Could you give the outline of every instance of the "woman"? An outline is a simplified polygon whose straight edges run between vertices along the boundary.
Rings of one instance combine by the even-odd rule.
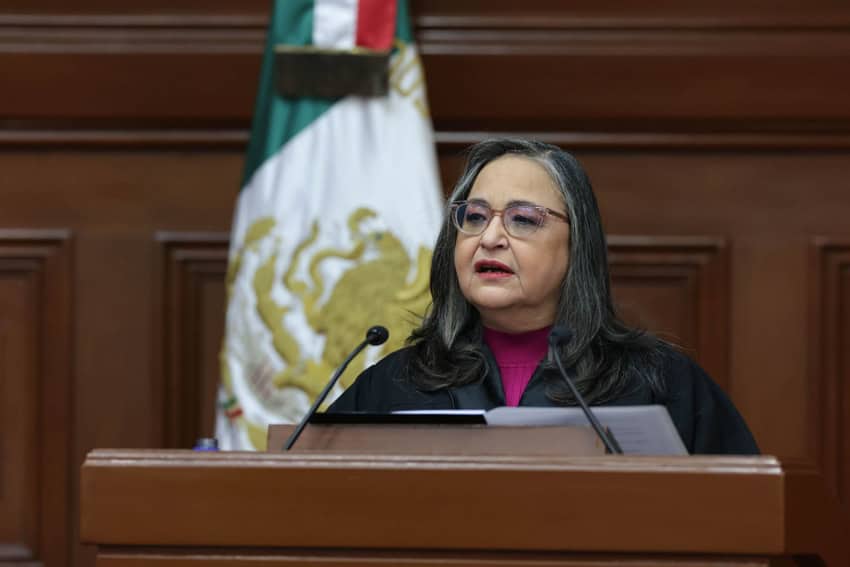
[[[758,454],[754,438],[727,396],[697,365],[654,336],[628,327],[616,315],[611,298],[606,243],[596,201],[587,175],[574,157],[554,146],[534,141],[502,139],[482,142],[471,148],[464,172],[451,195],[447,218],[435,245],[431,273],[432,306],[420,327],[411,334],[408,347],[391,354],[369,369],[333,404],[330,411],[386,412],[415,409],[487,409],[504,405],[545,406],[572,405],[575,401],[559,373],[546,358],[548,335],[553,325],[569,327],[575,337],[560,352],[564,364],[575,372],[577,387],[591,405],[665,404],[689,452]]]

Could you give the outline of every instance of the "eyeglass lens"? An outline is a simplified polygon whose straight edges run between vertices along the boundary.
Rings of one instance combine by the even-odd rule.
[[[502,221],[507,232],[513,236],[521,237],[532,234],[544,223],[546,215],[542,209],[529,205],[512,205],[502,211]],[[458,203],[453,216],[454,223],[459,230],[467,234],[476,235],[482,233],[488,226],[495,212],[485,203]]]

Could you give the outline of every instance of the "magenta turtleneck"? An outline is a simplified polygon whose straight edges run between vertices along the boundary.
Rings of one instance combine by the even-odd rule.
[[[547,326],[541,329],[515,334],[509,334],[484,327],[484,340],[492,352],[500,370],[506,405],[516,407],[537,366],[547,353],[547,342],[551,327]]]

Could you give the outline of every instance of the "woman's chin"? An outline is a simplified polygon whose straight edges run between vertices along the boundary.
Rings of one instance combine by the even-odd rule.
[[[492,301],[476,305],[483,324],[490,328],[510,332],[514,331],[513,327],[519,322],[525,318],[524,310],[518,306],[515,302],[507,301]]]
[[[519,304],[517,299],[506,294],[500,293],[480,293],[473,297],[467,299],[481,312],[486,311],[503,311],[518,307]]]

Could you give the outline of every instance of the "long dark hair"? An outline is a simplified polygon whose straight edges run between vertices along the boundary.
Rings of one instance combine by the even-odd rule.
[[[522,156],[536,161],[547,171],[562,195],[570,221],[569,261],[554,324],[568,326],[574,333],[572,341],[562,349],[561,357],[567,367],[573,367],[576,373],[576,385],[590,403],[601,403],[614,399],[635,379],[641,380],[657,391],[663,390],[660,368],[666,345],[652,335],[629,327],[618,317],[611,298],[606,242],[598,207],[589,179],[581,165],[572,155],[551,144],[519,139],[494,139],[479,143],[470,148],[465,169],[453,191],[448,203],[466,199],[480,171],[490,162],[506,154]],[[477,310],[464,297],[459,286],[453,260],[457,231],[447,214],[434,248],[430,284],[432,304],[420,327],[408,339],[413,348],[410,363],[410,377],[419,388],[429,390],[466,384],[480,379],[487,373],[487,363],[482,344],[482,327]],[[558,403],[566,404],[574,401],[566,384],[546,362],[547,397]]]

